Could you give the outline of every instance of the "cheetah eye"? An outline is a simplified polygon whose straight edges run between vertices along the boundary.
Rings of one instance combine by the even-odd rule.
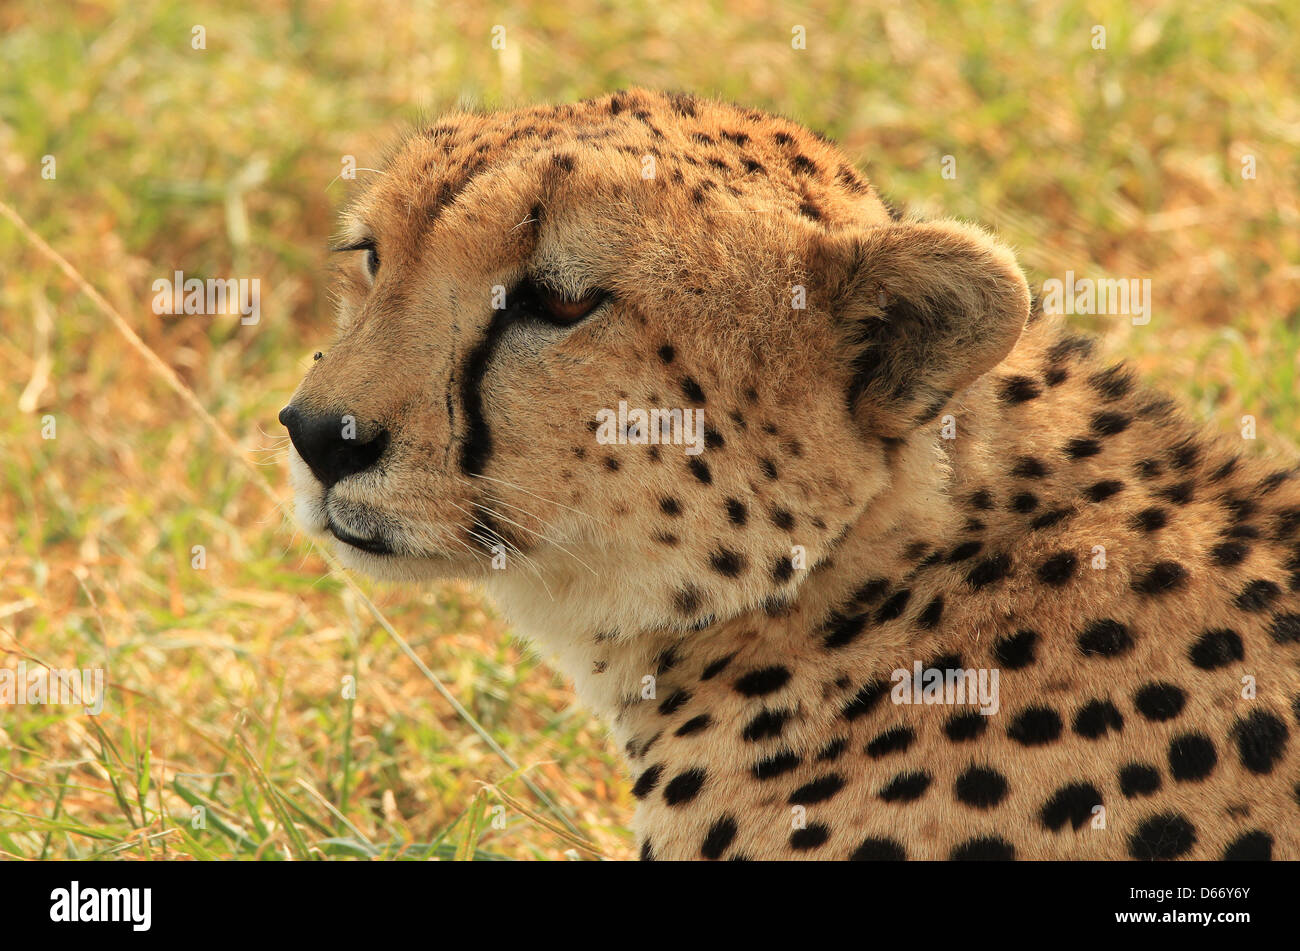
[[[373,238],[367,238],[346,245],[336,246],[331,249],[336,252],[343,252],[364,251],[365,255],[362,264],[363,270],[369,282],[373,284],[380,265],[380,258],[375,242]]]
[[[529,288],[533,312],[549,323],[564,327],[574,325],[592,313],[608,296],[606,291],[599,289],[592,289],[579,298],[573,298],[551,288],[538,284],[534,284]]]

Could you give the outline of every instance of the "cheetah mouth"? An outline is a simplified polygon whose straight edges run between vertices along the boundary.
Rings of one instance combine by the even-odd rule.
[[[367,538],[352,533],[338,524],[333,517],[327,514],[327,529],[334,538],[345,544],[370,554],[384,556],[396,554],[395,550],[382,538],[378,536]]]

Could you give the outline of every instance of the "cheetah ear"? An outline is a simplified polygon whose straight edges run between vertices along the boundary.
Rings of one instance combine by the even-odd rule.
[[[834,317],[844,327],[852,365],[847,396],[850,411],[868,431],[886,437],[900,437],[938,414],[946,401],[1001,361],[1016,343],[1030,314],[1030,291],[1012,252],[978,228],[955,222],[889,224],[847,237],[834,253],[841,263],[839,286],[832,291]]]

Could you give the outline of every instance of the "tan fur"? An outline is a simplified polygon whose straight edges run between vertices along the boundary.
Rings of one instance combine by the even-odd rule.
[[[448,116],[405,140],[344,216],[343,241],[374,238],[381,263],[372,288],[355,260],[340,268],[341,335],[302,383],[293,404],[316,414],[354,415],[363,434],[385,428],[392,442],[376,466],[335,483],[328,496],[296,454],[291,466],[303,521],[323,532],[327,515],[356,536],[381,538],[401,554],[375,556],[340,542],[340,555],[355,568],[389,579],[477,578],[610,726],[637,779],[637,826],[646,858],[946,857],[1093,858],[1259,854],[1300,858],[1300,642],[1300,479],[1238,455],[1238,448],[1185,422],[1165,403],[1092,360],[1088,345],[1041,316],[1029,320],[1029,292],[1011,253],[980,230],[957,223],[900,223],[833,146],[786,120],[724,104],[636,90],[574,105]],[[510,288],[539,274],[575,298],[601,287],[610,301],[569,329],[524,320],[501,333],[476,387],[492,446],[480,473],[464,471],[467,371],[493,320],[493,287]],[[974,708],[891,703],[891,672],[944,656],[999,673],[999,708],[971,739],[951,739],[949,720]],[[699,408],[715,437],[694,471],[682,446],[600,445],[589,426],[623,399],[632,407]],[[1113,657],[1088,649],[1115,627],[1080,641],[1089,625],[1106,618],[1122,624],[1127,638]],[[1179,737],[1196,733],[1211,744],[1215,763],[1205,776],[1176,778],[1199,747]],[[1182,708],[1168,720],[1151,719],[1151,684],[1178,687]],[[1157,771],[1159,789],[1124,793],[1119,771],[1137,763]],[[1123,722],[1090,737],[1087,703],[1109,701]],[[1035,632],[1029,662],[1005,640],[1022,629]],[[503,571],[489,565],[496,541],[508,550]],[[744,505],[744,524],[729,515],[728,500]]]

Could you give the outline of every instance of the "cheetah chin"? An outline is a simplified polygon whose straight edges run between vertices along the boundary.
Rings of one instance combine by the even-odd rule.
[[[1300,480],[1293,460],[1277,466],[1196,424],[1037,308],[1012,251],[978,227],[900,217],[830,142],[782,117],[696,97],[632,90],[574,104],[445,116],[405,138],[344,211],[338,244],[339,332],[280,415],[293,440],[291,471],[303,524],[330,537],[349,566],[389,579],[476,578],[609,726],[634,777],[635,823],[644,859],[1300,858],[1300,579]]]

